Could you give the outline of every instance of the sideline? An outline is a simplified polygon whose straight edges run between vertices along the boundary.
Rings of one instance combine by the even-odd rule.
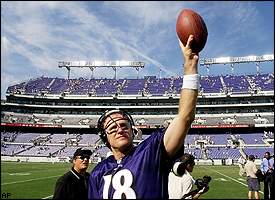
[[[210,169],[211,170],[219,174],[232,180],[238,183],[247,187],[248,185],[241,182],[237,180],[222,173],[213,169]],[[264,194],[262,191],[259,191],[259,193]],[[209,168],[207,169],[209,170]]]

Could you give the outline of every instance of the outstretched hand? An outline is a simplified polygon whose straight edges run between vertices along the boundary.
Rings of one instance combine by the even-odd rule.
[[[199,55],[195,53],[192,52],[191,45],[194,39],[194,36],[192,35],[190,35],[187,42],[186,46],[185,47],[179,39],[179,44],[181,48],[185,62],[184,63],[184,73],[185,75],[190,74],[196,74],[198,73],[197,64],[198,66]]]

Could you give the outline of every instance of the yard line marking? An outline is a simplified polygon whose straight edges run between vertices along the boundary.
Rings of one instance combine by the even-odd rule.
[[[13,176],[14,175],[30,175],[32,173],[27,173],[29,172],[25,173],[12,173],[8,174]]]
[[[41,199],[47,199],[53,197],[53,195],[48,196]]]
[[[218,171],[211,169],[209,169],[219,174],[232,180],[243,185],[247,187],[248,185],[241,182],[237,180],[222,173]],[[258,191],[262,194],[264,193],[262,191]]]
[[[39,178],[26,180],[22,181],[20,181],[5,183],[1,184],[1,187],[3,185],[7,185],[21,183],[33,181],[46,179],[51,178],[58,177],[61,175],[56,175],[58,176],[52,176]]]

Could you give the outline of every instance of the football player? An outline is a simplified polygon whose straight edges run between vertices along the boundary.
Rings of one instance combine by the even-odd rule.
[[[119,110],[113,110],[105,112],[98,121],[98,126],[100,137],[107,146],[113,153],[113,154],[98,164],[92,171],[89,180],[89,199],[121,199],[152,198],[156,199],[163,198],[168,199],[168,176],[172,166],[173,161],[178,157],[179,151],[182,156],[182,150],[184,147],[184,140],[189,129],[194,119],[199,85],[198,64],[199,55],[192,52],[191,46],[194,36],[190,35],[186,47],[179,41],[185,62],[183,69],[184,73],[182,89],[180,95],[178,115],[174,118],[165,132],[157,132],[153,134],[137,146],[133,146],[134,130],[134,125],[132,117],[126,112]]]

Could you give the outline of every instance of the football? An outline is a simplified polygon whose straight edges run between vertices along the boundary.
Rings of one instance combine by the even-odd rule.
[[[204,47],[206,43],[208,35],[208,33],[206,25],[203,19],[199,14],[194,11],[190,9],[183,9],[180,13],[177,19],[176,26],[176,30],[178,37],[185,47],[190,34],[194,35],[194,39],[191,45],[191,48],[194,53],[199,53]]]

